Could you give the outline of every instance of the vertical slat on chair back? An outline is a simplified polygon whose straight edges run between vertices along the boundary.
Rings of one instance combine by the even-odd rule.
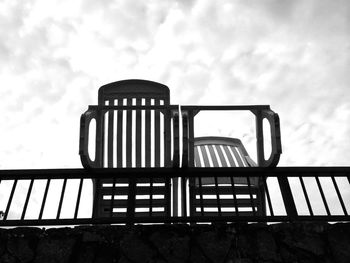
[[[165,125],[169,125],[169,122],[164,119],[171,117],[158,110],[109,110],[101,114],[102,128],[99,135],[102,142],[102,149],[100,149],[101,161],[101,166],[107,168],[138,167],[158,167],[165,166],[170,160],[165,160],[165,156],[171,156],[165,152],[171,151],[166,146],[166,137],[171,135],[166,133]],[[99,90],[99,105],[118,106],[125,106],[142,105],[147,106],[156,105],[169,105],[170,101],[169,90],[167,86],[154,82],[142,80],[126,80],[112,83],[102,86]]]

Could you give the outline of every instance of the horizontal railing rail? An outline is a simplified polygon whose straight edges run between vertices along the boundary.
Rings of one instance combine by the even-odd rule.
[[[157,223],[236,222],[240,221],[257,222],[306,221],[350,221],[350,167],[310,167],[246,168],[190,168],[185,169],[163,168],[75,169],[31,170],[0,170],[0,226],[43,225],[113,224]],[[110,200],[111,209],[107,216],[92,216],[93,205],[96,198],[103,200]],[[263,178],[263,184],[258,187],[263,190],[263,204],[262,211],[257,202],[254,183],[254,178]],[[104,179],[106,189],[104,194],[94,192],[92,180]],[[173,196],[173,178],[180,178],[179,196]],[[242,192],[242,180],[245,180],[249,195]],[[240,204],[252,203],[250,210]],[[197,183],[211,179],[213,184]],[[180,206],[173,207],[176,200]]]

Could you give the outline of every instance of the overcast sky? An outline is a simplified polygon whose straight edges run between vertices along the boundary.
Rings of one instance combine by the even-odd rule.
[[[177,104],[269,104],[273,110],[280,114],[283,152],[279,166],[324,165],[350,165],[350,4],[348,0],[290,0],[242,1],[225,0],[169,1],[164,0],[144,1],[126,1],[1,0],[0,8],[0,169],[81,167],[78,151],[80,114],[84,112],[89,104],[97,104],[97,89],[102,85],[114,81],[131,78],[147,79],[163,83],[171,89],[171,102]],[[246,140],[247,145],[252,143],[248,135]]]

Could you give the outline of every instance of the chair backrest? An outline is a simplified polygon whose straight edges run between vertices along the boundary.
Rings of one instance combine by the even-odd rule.
[[[220,137],[211,136],[207,137],[198,137],[194,138],[194,163],[195,167],[253,167],[257,166],[255,162],[250,158],[244,146],[240,140],[236,138],[224,137]],[[202,184],[214,184],[214,178],[202,178]],[[242,183],[246,184],[247,182],[246,178],[239,177],[235,179],[235,183]],[[224,184],[226,183],[231,184],[231,178],[220,178],[219,181]],[[251,183],[252,185],[256,185],[258,182],[258,178],[252,178]]]
[[[194,139],[194,148],[195,146],[194,155],[195,167],[251,167],[256,165],[249,156],[245,148],[240,140],[235,138],[221,137],[212,137],[198,137]]]
[[[131,100],[135,98],[136,102],[134,105],[151,105],[151,100],[154,100],[154,105],[169,105],[170,101],[170,92],[168,87],[162,84],[156,82],[145,80],[133,79],[127,80],[119,81],[107,84],[100,87],[98,95],[98,101],[99,105],[133,105]],[[144,99],[146,103],[142,104],[142,99]]]
[[[151,81],[133,79],[114,82],[100,87],[98,94],[98,106],[117,106],[115,107],[95,107],[83,114],[81,121],[81,147],[80,151],[84,165],[88,168],[120,168],[143,167],[158,167],[171,165],[171,111],[161,107],[157,109],[145,109],[144,106],[168,106],[170,102],[170,92],[167,86]],[[134,180],[130,178],[119,178],[99,178],[93,181],[94,195],[93,216],[98,217],[114,217],[125,218],[131,215],[138,216],[162,217],[170,215],[170,178],[139,178]],[[96,156],[94,161],[90,161],[87,149],[88,145],[87,140],[88,134],[87,130],[92,118],[96,119]],[[126,107],[120,110],[119,106]]]
[[[114,168],[129,167],[154,167],[169,166],[170,158],[170,148],[167,144],[167,140],[170,130],[167,126],[170,126],[170,116],[159,110],[142,110],[109,110],[104,112],[102,118],[101,144],[103,160],[100,162],[102,167]],[[114,82],[103,86],[99,89],[98,98],[99,105],[108,106],[136,106],[169,105],[170,101],[169,88],[162,84],[150,81],[133,79]]]

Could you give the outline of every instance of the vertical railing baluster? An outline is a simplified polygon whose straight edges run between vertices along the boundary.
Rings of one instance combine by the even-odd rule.
[[[47,198],[48,190],[50,186],[51,180],[52,179],[47,179],[46,185],[43,197],[41,208],[39,213],[39,217],[38,220],[41,220],[42,218],[43,213]]]
[[[334,186],[339,200],[343,211],[346,216],[348,215],[346,208],[340,193],[338,186],[334,177],[335,176],[331,176],[332,181]]]
[[[330,216],[330,212],[325,196],[321,185],[319,180],[318,176],[315,176],[316,181],[321,195],[322,199],[323,202],[328,216]]]
[[[25,216],[27,208],[31,193],[33,185],[34,180],[32,179],[31,179],[29,187],[26,198],[23,209],[21,217],[21,220],[23,220]]]
[[[57,212],[56,219],[59,219],[60,217],[61,210],[63,202],[65,191],[67,181],[66,177],[63,182],[63,186],[62,186],[60,198],[58,210]]]
[[[281,192],[286,211],[287,215],[290,219],[292,221],[296,219],[298,215],[293,197],[288,180],[288,177],[285,175],[280,175],[277,177]]]
[[[78,193],[76,203],[74,215],[74,219],[77,219],[80,203],[82,188],[83,182],[83,178],[81,178],[79,184]]]
[[[237,201],[237,197],[235,189],[234,179],[232,176],[230,177],[232,190],[234,201],[235,210],[236,216],[239,216],[239,213]]]
[[[249,192],[250,200],[253,212],[253,216],[255,217],[256,215],[255,204],[252,193],[251,189],[251,185],[250,178],[248,175],[247,177],[248,188]]]
[[[218,211],[218,215],[220,216],[222,215],[221,210],[221,205],[220,198],[219,189],[217,176],[215,176],[214,179],[215,185],[215,189],[217,201]]]
[[[272,216],[274,216],[274,213],[271,200],[268,188],[266,181],[268,179],[264,178],[263,177],[263,182],[264,188],[266,195],[268,203],[270,214]]]
[[[311,204],[309,198],[308,194],[307,193],[306,189],[302,176],[299,176],[299,178],[302,188],[304,196],[305,197],[308,208],[310,215],[310,216],[314,216]]]
[[[12,201],[14,194],[17,184],[17,181],[19,180],[15,179],[14,182],[14,183],[12,187],[9,199],[7,205],[4,215],[3,220],[6,220],[9,212]]]

